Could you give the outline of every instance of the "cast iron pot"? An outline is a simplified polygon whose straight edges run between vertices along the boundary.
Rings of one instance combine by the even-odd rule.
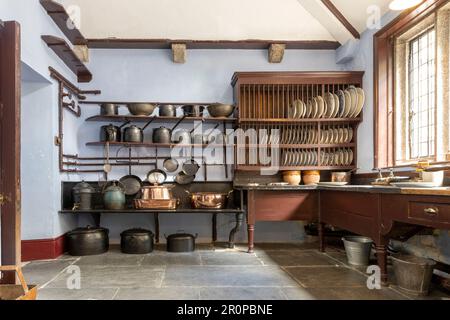
[[[173,234],[165,237],[167,241],[167,251],[170,252],[193,252],[195,249],[195,239],[196,239],[198,235],[196,234],[195,236],[190,234],[184,233],[176,233],[178,234]]]
[[[121,252],[128,254],[145,254],[149,253],[153,251],[154,243],[154,236],[152,232],[144,229],[137,228],[135,229],[130,229],[125,231],[121,233]]]
[[[97,228],[89,226],[85,228],[78,228],[71,231],[67,233],[66,238],[68,250],[69,254],[73,256],[80,256],[95,255],[104,253],[108,251],[109,247],[109,230],[104,228]]]

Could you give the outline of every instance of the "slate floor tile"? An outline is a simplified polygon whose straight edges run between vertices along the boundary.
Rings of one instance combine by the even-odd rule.
[[[215,252],[204,252],[200,253],[201,259],[203,265],[230,266],[243,265],[262,265],[262,263],[255,254],[251,254],[244,252],[237,252],[227,251],[219,253]]]
[[[81,288],[107,288],[130,287],[160,287],[164,273],[164,267],[137,266],[133,267],[125,266],[80,266],[81,284]],[[62,273],[53,281],[47,286],[50,288],[67,288],[67,281],[72,279],[73,274],[69,273]]]
[[[208,288],[200,288],[200,298],[203,300],[286,300],[286,295],[283,293],[281,288],[273,287],[262,287],[258,288],[250,287],[212,287]]]
[[[201,287],[222,286],[294,286],[298,284],[280,268],[271,266],[253,266],[244,268],[240,266],[203,266],[199,267],[183,266],[168,266],[164,277],[163,286],[197,286]]]
[[[114,296],[119,289],[113,288],[86,288],[78,290],[71,290],[63,288],[45,288],[38,290],[37,300],[111,300]]]
[[[41,286],[51,280],[67,267],[73,263],[76,259],[67,259],[63,260],[36,261],[29,262],[26,266],[22,268],[24,276],[27,282],[27,283],[36,285]]]
[[[338,288],[282,288],[282,290],[289,300],[409,300],[405,297],[388,288],[383,288],[380,290],[371,290],[361,287],[347,288],[349,287],[340,287]]]
[[[153,266],[160,265],[201,265],[202,261],[201,260],[200,254],[196,252],[192,253],[163,253],[159,252],[159,253],[150,254],[144,257],[141,263],[143,265],[155,265]]]
[[[302,251],[292,250],[290,251],[277,251],[257,252],[256,255],[262,260],[265,265],[294,266],[327,266],[339,264],[334,260],[327,256],[316,251]]]
[[[285,268],[286,271],[305,287],[312,288],[346,287],[366,287],[367,278],[356,271],[343,267],[336,267],[332,266],[330,267],[318,267],[314,268],[306,267],[292,267]]]
[[[200,297],[198,288],[190,288],[192,287],[184,288],[173,287],[153,288],[147,288],[138,287],[134,288],[120,288],[114,300],[198,300]]]

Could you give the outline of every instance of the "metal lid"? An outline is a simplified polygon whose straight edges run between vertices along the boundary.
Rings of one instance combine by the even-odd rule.
[[[140,236],[144,235],[148,235],[153,236],[153,232],[152,231],[140,228],[135,228],[127,230],[126,230],[121,233],[121,236],[132,235]]]
[[[84,234],[101,233],[109,233],[109,230],[105,228],[86,226],[88,227],[83,227],[77,228],[73,230],[68,232],[68,235]]]
[[[95,193],[96,191],[91,185],[83,180],[83,181],[75,185],[72,190],[76,193]]]
[[[183,233],[176,233],[178,234],[174,234],[167,236],[167,240],[187,240],[194,239],[197,237],[191,234]]]

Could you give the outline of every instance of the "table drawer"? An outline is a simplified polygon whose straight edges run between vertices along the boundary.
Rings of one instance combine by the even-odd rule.
[[[254,213],[257,221],[296,221],[307,220],[312,221],[318,219],[319,203],[318,193],[314,192],[264,191],[258,191],[253,194],[254,196],[252,203],[249,205]]]
[[[439,223],[450,224],[450,204],[437,203],[416,201],[409,201],[409,207],[408,214],[409,218],[420,220],[437,222]]]

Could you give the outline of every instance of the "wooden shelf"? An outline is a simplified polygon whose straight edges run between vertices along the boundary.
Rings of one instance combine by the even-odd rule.
[[[90,82],[92,79],[92,75],[85,65],[77,56],[70,47],[65,40],[54,36],[44,35],[41,37],[43,40],[69,68],[77,77],[79,82]]]
[[[240,213],[244,212],[244,210],[232,208],[233,209],[201,209],[183,208],[179,208],[174,210],[154,209],[135,209],[113,210],[105,210],[101,209],[89,210],[72,210],[68,209],[59,211],[60,214],[98,214],[111,213],[116,214],[123,213],[121,214],[140,213],[187,213],[185,214],[194,213],[213,213],[211,214],[218,213]]]
[[[327,170],[351,170],[356,168],[357,167],[353,165],[351,166],[282,166],[278,168],[281,171],[302,171],[309,170],[307,171],[314,170],[322,171]],[[240,165],[236,166],[236,171],[261,171],[259,170],[269,169],[269,167],[257,166],[251,166],[245,165],[241,166]]]
[[[132,147],[148,147],[161,148],[184,147],[198,147],[196,148],[205,147],[222,147],[225,145],[221,144],[172,144],[150,143],[143,142],[143,143],[121,142],[109,142],[110,147],[111,146]],[[105,146],[107,142],[89,142],[85,144],[87,145],[85,146]],[[227,147],[232,147],[232,145],[227,145]]]
[[[193,105],[207,106],[219,102],[158,102],[152,101],[154,102],[144,101],[88,101],[84,100],[86,101],[80,101],[80,104],[92,105],[111,104],[115,104],[120,106],[121,107],[125,107],[129,104],[136,104],[143,103],[157,105],[172,105],[176,106]]]
[[[318,119],[310,118],[296,119],[278,118],[278,119],[275,118],[271,119],[239,119],[239,123],[256,123],[273,124],[271,123],[280,124],[285,124],[306,123],[350,123],[356,123],[361,122],[361,118],[322,118]]]
[[[101,38],[99,39],[87,39],[89,49],[90,48],[115,49],[170,49],[172,43],[181,43],[186,44],[187,49],[238,49],[251,50],[255,49],[260,50],[268,49],[271,44],[276,43],[281,43],[286,45],[286,49],[333,50],[337,49],[340,45],[337,41],[315,40],[304,40],[298,41],[276,40],[203,40],[175,39],[131,39],[109,38]]]
[[[45,10],[46,10],[48,14],[63,33],[69,40],[73,45],[87,45],[87,41],[83,35],[81,34],[80,30],[75,27],[69,28],[70,23],[73,27],[74,25],[64,7],[60,4],[52,0],[40,0],[40,3]]]
[[[356,143],[344,143],[340,144],[282,144],[278,145],[279,148],[284,149],[304,149],[325,148],[347,148],[356,147]],[[239,144],[235,146],[238,148],[248,148],[253,147],[255,148],[259,147],[264,146],[271,149],[271,145],[263,145],[259,144],[255,145],[254,144],[240,145]]]
[[[174,122],[179,121],[182,117],[170,117],[148,116],[121,115],[116,116],[99,115],[93,116],[86,119],[86,121],[105,122],[128,122],[126,121],[135,122],[147,122],[153,119],[158,122]],[[202,117],[185,117],[183,121],[194,121],[217,122],[226,122],[231,123],[236,122],[237,118],[218,118],[206,117],[208,118]]]

